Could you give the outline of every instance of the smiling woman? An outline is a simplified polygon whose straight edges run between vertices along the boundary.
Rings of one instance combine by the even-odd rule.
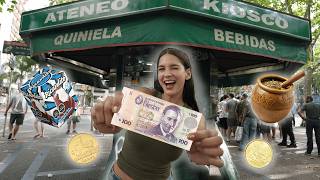
[[[111,169],[108,179],[123,179],[127,180],[140,179],[168,180],[174,179],[172,172],[171,163],[181,157],[182,149],[152,139],[130,131],[126,131],[124,144],[118,158]],[[190,60],[189,56],[184,52],[176,48],[166,48],[161,51],[157,59],[157,71],[156,88],[152,89],[140,88],[141,91],[149,94],[171,103],[193,110],[199,111],[195,96]],[[202,116],[196,133],[188,133],[187,139],[193,141],[191,148],[187,153],[190,161],[198,165],[210,165],[222,167],[224,163],[219,157],[224,153],[220,147],[222,139],[214,129],[206,129],[204,116]],[[121,106],[122,100],[124,96],[120,91],[113,97],[107,97],[105,101],[97,103],[91,110],[91,117],[94,123],[95,128],[104,133],[116,133],[120,131],[120,127],[115,126],[111,124],[111,119],[114,113],[118,112]],[[185,143],[178,139],[172,133],[180,122],[180,109],[174,105],[172,106],[167,106],[166,110],[162,112],[161,123],[153,127],[150,131],[151,134],[160,136],[172,143]],[[184,164],[178,167],[187,168]],[[155,107],[148,106],[150,109]]]
[[[177,49],[173,48],[166,48],[159,54],[159,58],[157,64],[158,69],[157,74],[158,78],[155,83],[155,88],[162,93],[164,92],[162,99],[169,101],[176,101],[170,98],[174,97],[176,98],[178,97],[183,99],[181,100],[194,110],[199,111],[194,95],[195,94],[191,71],[191,66],[189,58],[187,54]],[[180,102],[173,102],[179,105],[184,105]]]

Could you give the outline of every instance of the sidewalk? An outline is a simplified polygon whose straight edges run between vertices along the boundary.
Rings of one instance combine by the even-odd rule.
[[[277,144],[282,140],[279,136],[279,132],[277,129],[276,139],[272,140],[271,144],[273,148],[274,153],[274,157],[273,161],[270,166],[263,170],[253,169],[248,166],[244,159],[244,151],[238,151],[238,145],[235,141],[231,141],[228,145],[231,155],[240,175],[240,179],[249,180],[274,179],[307,180],[320,180],[320,159],[317,155],[317,147],[314,139],[314,147],[313,151],[312,156],[305,156],[304,153],[306,150],[306,144],[307,140],[304,127],[295,127],[294,132],[298,147],[296,148],[279,147]]]

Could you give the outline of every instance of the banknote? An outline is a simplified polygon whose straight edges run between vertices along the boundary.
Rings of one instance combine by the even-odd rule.
[[[198,127],[202,114],[192,110],[163,100],[147,94],[128,88],[124,87],[122,91],[123,95],[122,104],[119,112],[114,114],[111,124],[115,125],[120,127],[146,136],[175,146],[189,151],[193,142],[187,138],[188,134],[196,131]]]

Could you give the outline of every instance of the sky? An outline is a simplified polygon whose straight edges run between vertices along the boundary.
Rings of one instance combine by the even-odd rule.
[[[49,1],[47,0],[29,0],[26,4],[25,10],[27,11],[43,8],[49,6]]]
[[[3,61],[8,59],[8,55],[3,53],[1,53],[3,46],[4,39],[5,40],[9,40],[11,28],[12,20],[12,14],[6,11],[1,13],[0,14],[0,22],[1,26],[0,31],[0,65],[6,61]],[[29,0],[26,4],[25,11],[28,11],[43,8],[49,6],[49,1],[47,0]],[[2,68],[1,67],[0,70],[0,74],[2,70]]]

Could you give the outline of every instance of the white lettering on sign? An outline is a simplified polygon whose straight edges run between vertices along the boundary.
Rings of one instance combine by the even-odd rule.
[[[210,2],[210,0],[204,0],[204,9],[209,10],[210,10],[210,8],[214,10],[216,12],[220,13],[220,11],[218,7],[217,8],[217,4],[220,2],[215,0]]]
[[[221,2],[217,0],[204,0],[204,4],[203,8],[208,11],[212,10],[216,13],[220,13],[224,14],[228,16],[233,16],[240,19],[245,19],[245,18],[253,22],[261,22],[266,25],[269,26],[274,26],[278,27],[282,29],[287,29],[288,27],[288,21],[280,16],[276,13],[261,14],[253,9],[249,9],[249,7],[243,8],[234,3],[230,3],[222,2],[221,4],[221,9],[219,9],[220,6],[217,5]]]
[[[270,40],[265,40],[264,38],[260,38],[260,39],[254,36],[246,35],[240,34],[242,33],[237,33],[230,31],[222,31],[224,30],[214,28],[214,40],[217,41],[224,42],[232,44],[249,46],[249,47],[262,49],[265,50],[272,51],[272,52],[276,50],[275,44],[274,41]]]
[[[63,35],[58,35],[54,40],[54,45],[60,45],[72,43],[88,41],[94,40],[109,39],[118,37],[119,39],[122,35],[120,26],[116,26],[114,29],[108,28],[102,28],[89,30],[76,32],[68,33],[67,33]]]
[[[117,11],[125,9],[128,5],[129,4],[129,0],[110,0],[106,1],[100,2],[84,5],[63,10],[59,10],[54,12],[48,13],[46,18],[43,24],[59,22],[57,21],[69,20],[86,16],[98,15],[98,14],[111,12],[112,11]]]

